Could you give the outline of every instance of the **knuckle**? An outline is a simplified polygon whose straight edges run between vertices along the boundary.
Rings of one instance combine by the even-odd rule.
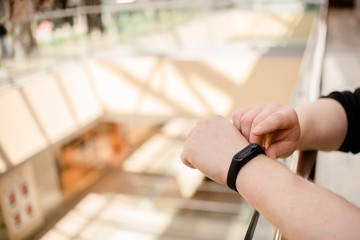
[[[199,121],[198,121],[194,129],[193,128],[193,132],[197,132],[197,131],[205,126],[209,125],[211,121],[211,119],[209,118],[205,118],[207,119],[203,119]]]
[[[267,107],[269,105],[265,103],[260,103],[262,104],[257,105],[256,108],[261,109],[263,109]]]
[[[284,116],[282,112],[274,112],[272,115],[273,118],[277,120],[279,120],[283,119]]]
[[[263,120],[261,116],[259,115],[257,116],[253,119],[252,128],[256,126],[262,122]]]
[[[280,108],[284,106],[278,102],[274,102],[270,104],[271,106],[275,108]]]
[[[223,117],[219,114],[216,114],[211,117],[214,119],[220,119]]]
[[[290,107],[288,107],[288,110],[292,117],[296,119],[297,117],[297,113],[295,109]]]
[[[232,114],[232,121],[235,123],[239,123],[241,119],[241,112],[239,111],[235,112]]]
[[[235,111],[232,115],[232,117],[238,117],[236,116],[240,115],[241,111],[239,109]]]
[[[285,117],[289,118],[292,122],[295,122],[296,121],[298,117],[297,118],[297,113],[295,109],[289,106],[286,106],[282,112],[281,113],[282,116]]]
[[[252,117],[249,113],[245,113],[243,116],[242,114],[241,121],[242,124],[251,122],[252,121]]]
[[[253,135],[250,135],[249,140],[250,143],[254,143],[259,144],[262,142],[260,142],[260,138]]]
[[[295,111],[295,109],[289,106],[284,106],[284,110],[290,113],[294,113]]]

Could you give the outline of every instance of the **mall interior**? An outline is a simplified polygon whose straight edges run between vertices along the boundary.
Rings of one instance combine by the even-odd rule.
[[[134,240],[187,240],[286,239],[280,232],[237,193],[207,178],[197,170],[186,167],[180,160],[180,153],[187,135],[200,119],[217,114],[230,118],[236,109],[260,103],[276,102],[294,107],[316,99],[335,90],[352,90],[359,86],[360,66],[360,0],[346,0],[86,0],[1,0],[0,5],[0,31],[1,47],[0,70],[0,240]],[[335,152],[297,152],[287,159],[277,159],[298,174],[342,196],[360,207],[360,162],[355,155]]]

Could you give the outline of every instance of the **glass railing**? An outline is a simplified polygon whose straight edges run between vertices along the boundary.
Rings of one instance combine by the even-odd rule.
[[[130,48],[133,52],[142,51],[163,54],[193,51],[242,51],[244,45],[254,48],[267,48],[305,45],[311,29],[311,21],[317,18],[320,4],[295,1],[268,2],[264,1],[137,1],[130,3],[123,3],[119,1],[110,1],[98,6],[80,6],[62,10],[48,11],[46,8],[32,16],[8,20],[7,25],[13,29],[7,36],[8,57],[2,58],[0,80],[10,80],[33,71],[48,69],[66,60],[92,57],[102,51],[117,47]],[[27,29],[22,35],[16,35],[16,30]],[[227,27],[229,22],[233,23],[231,28]],[[34,39],[26,42],[26,38]]]
[[[321,76],[323,59],[325,51],[326,36],[327,30],[327,16],[328,6],[326,2],[319,4],[318,20],[314,25],[307,41],[307,46],[303,58],[303,62],[299,76],[299,80],[290,106],[296,107],[311,101],[313,101],[320,97]],[[315,175],[315,170],[317,154],[317,151],[297,151],[290,157],[284,160],[284,164],[294,172],[303,177],[313,182]],[[269,228],[269,222],[262,220],[258,225],[252,224],[249,225],[248,232],[251,233],[255,232],[255,239],[262,239],[261,234],[256,235],[256,227],[261,228]],[[283,236],[279,229],[276,229],[273,239],[276,240],[286,239],[286,236]],[[255,209],[251,220],[256,222],[258,214]]]
[[[284,1],[162,1],[142,2],[116,4],[109,2],[101,6],[89,6],[39,13],[29,19],[16,19],[11,24],[32,22],[35,27],[36,48],[28,50],[9,37],[14,47],[9,57],[1,59],[2,86],[0,94],[0,157],[3,176],[26,163],[35,163],[45,155],[48,162],[55,162],[60,169],[68,166],[66,160],[61,160],[63,152],[73,152],[77,164],[86,162],[87,166],[99,171],[98,161],[80,160],[97,144],[105,144],[101,135],[89,131],[103,121],[126,125],[130,122],[149,123],[162,128],[153,134],[124,161],[121,170],[110,167],[110,172],[121,177],[117,190],[107,188],[103,183],[90,189],[87,196],[78,204],[47,233],[41,232],[43,239],[65,238],[72,239],[92,239],[99,234],[100,238],[159,239],[240,239],[253,236],[253,240],[273,238],[275,230],[262,216],[253,215],[253,209],[244,199],[222,186],[207,180],[200,174],[181,165],[179,154],[186,135],[197,119],[216,113],[229,117],[234,110],[240,107],[262,102],[278,102],[295,106],[309,100],[309,85],[316,82],[321,61],[321,44],[324,40],[322,11],[327,7],[322,2]],[[300,166],[297,153],[284,161],[290,168]],[[98,19],[100,13],[102,24],[94,23],[92,32],[88,34],[89,19]],[[84,143],[89,135],[97,135],[100,139]],[[63,188],[77,185],[70,182],[61,182]],[[72,197],[71,190],[60,194]],[[131,127],[128,133],[135,133]],[[47,199],[43,191],[41,197]]]
[[[125,45],[136,46],[136,41],[146,36],[163,33],[194,19],[198,19],[206,12],[225,4],[210,4],[203,1],[194,2],[186,1],[132,1],[128,2],[116,1],[104,1],[104,5],[76,6],[70,8],[53,10],[45,7],[40,11],[33,15],[7,20],[5,26],[12,30],[7,33],[6,53],[2,52],[0,80],[7,81],[29,72],[46,69],[70,59],[88,57],[103,50]]]

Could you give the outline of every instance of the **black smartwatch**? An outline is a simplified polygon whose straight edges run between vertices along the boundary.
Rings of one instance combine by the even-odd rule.
[[[236,182],[237,176],[240,170],[244,165],[255,157],[260,154],[265,154],[265,153],[261,146],[257,144],[249,144],[249,145],[234,155],[228,172],[227,179],[227,183],[228,187],[236,191],[237,192],[236,186]]]

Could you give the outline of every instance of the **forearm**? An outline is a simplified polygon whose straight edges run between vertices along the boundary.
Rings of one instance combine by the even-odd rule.
[[[266,218],[278,228],[290,239],[360,239],[360,210],[345,200],[333,193],[319,187],[296,175],[280,163],[264,155],[260,154],[242,167],[237,176],[236,187],[240,194]],[[214,116],[198,123],[189,135],[184,145],[181,158],[185,165],[198,169],[210,178],[219,183],[226,184],[228,172],[232,156],[237,152],[247,146],[249,143],[233,124],[221,116]]]
[[[268,158],[263,155],[259,155],[243,167],[239,173],[237,180],[237,188],[240,194],[262,214],[266,218],[279,229],[288,239],[360,239],[360,213],[359,209],[340,197],[294,174],[284,166],[277,162]]]
[[[302,106],[296,109],[298,116],[301,130],[301,134],[298,149],[303,150],[323,150],[325,151],[336,150],[340,147],[344,140],[347,132],[347,118],[344,110],[340,103],[332,99],[325,98]]]

